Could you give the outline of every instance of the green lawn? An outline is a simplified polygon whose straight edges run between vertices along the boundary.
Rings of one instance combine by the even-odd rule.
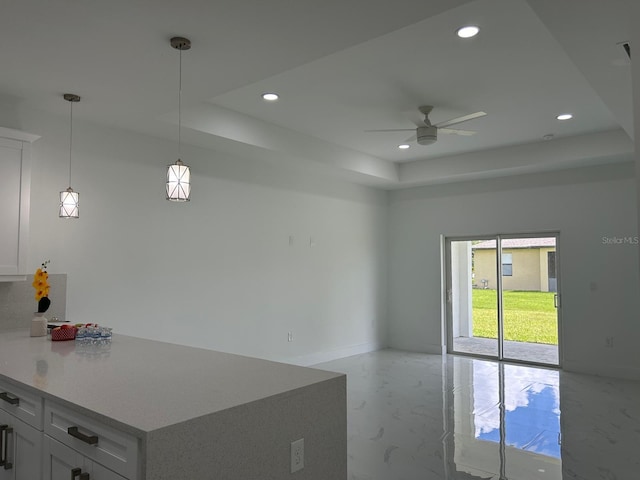
[[[557,345],[557,314],[554,305],[554,292],[505,291],[503,295],[504,313],[504,339],[517,341]],[[496,290],[486,289],[473,289],[473,335],[477,337],[497,338],[497,310],[496,306],[497,296]]]

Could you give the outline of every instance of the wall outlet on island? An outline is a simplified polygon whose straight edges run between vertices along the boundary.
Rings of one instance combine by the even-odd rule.
[[[292,342],[293,340],[293,334],[292,332],[288,332],[288,342]]]
[[[291,443],[291,473],[293,473],[303,469],[304,467],[304,437]]]

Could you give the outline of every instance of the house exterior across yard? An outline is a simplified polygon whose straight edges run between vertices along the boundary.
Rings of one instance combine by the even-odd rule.
[[[512,239],[501,239],[503,290],[521,290],[553,292],[557,290],[556,281],[556,257],[555,238],[516,238]],[[473,257],[473,287],[478,288],[497,289],[496,255],[496,240],[487,240],[472,245]]]

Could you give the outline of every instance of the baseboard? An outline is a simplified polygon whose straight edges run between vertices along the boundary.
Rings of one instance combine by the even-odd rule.
[[[429,344],[418,350],[412,350],[416,353],[421,353],[439,355],[444,355],[447,353],[446,346],[444,345]]]
[[[627,366],[606,365],[598,364],[587,364],[579,362],[564,360],[562,367],[564,371],[588,374],[616,378],[640,381],[640,369]]]
[[[388,348],[399,350],[407,352],[418,353],[432,354],[439,355],[446,355],[447,351],[446,345],[434,344],[425,344],[420,346],[420,348],[414,348],[404,345],[399,345],[389,344]]]
[[[342,347],[340,348],[327,351],[316,352],[309,354],[295,357],[285,358],[278,360],[283,362],[306,367],[346,357],[379,350],[387,348],[387,345],[377,342],[372,343],[366,343]]]

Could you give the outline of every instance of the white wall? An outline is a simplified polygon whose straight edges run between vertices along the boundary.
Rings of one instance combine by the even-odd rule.
[[[637,61],[640,42],[640,3],[633,0],[627,0],[627,6],[630,13],[628,17],[630,24],[629,32],[631,32],[632,37],[630,41],[632,48],[632,55],[635,55],[636,61],[631,64],[632,72],[633,100],[634,134],[635,139],[640,139],[640,62]],[[640,143],[635,141],[636,171],[637,203],[638,207],[638,222],[640,226],[640,173]]]
[[[185,147],[183,158],[194,170],[193,202],[175,205],[164,200],[165,165],[175,160],[176,142],[75,122],[73,187],[81,193],[81,218],[76,221],[57,218],[57,195],[67,186],[68,118],[14,106],[0,109],[0,125],[43,135],[34,145],[30,261],[33,270],[45,259],[52,259],[51,273],[68,273],[67,317],[72,321],[93,321],[115,327],[116,332],[304,364],[309,364],[384,346],[427,352],[442,351],[440,236],[560,230],[565,368],[639,378],[637,346],[640,342],[637,245],[603,245],[602,236],[636,236],[636,195],[632,164],[620,164],[579,170],[419,188],[386,193],[268,164],[202,149]],[[606,336],[614,336],[614,349],[605,348]],[[293,332],[294,342],[287,342],[288,331]]]
[[[636,378],[640,378],[638,347],[640,336],[638,289],[638,246],[627,244],[615,245],[603,243],[603,237],[635,237],[637,230],[636,196],[633,163],[626,163],[578,170],[404,190],[390,193],[390,297],[390,347],[436,353],[442,350],[444,332],[441,319],[441,235],[452,236],[549,231],[560,231],[559,255],[563,308],[562,313],[562,337],[565,369]],[[614,348],[606,348],[606,336],[614,336]]]
[[[85,124],[74,119],[73,188],[80,192],[80,220],[64,220],[57,217],[58,192],[68,186],[68,119],[17,107],[0,114],[0,124],[42,135],[34,145],[31,209],[30,266],[34,269],[45,259],[51,259],[50,273],[68,273],[67,318],[73,322],[94,322],[115,327],[115,332],[249,355],[306,364],[377,348],[386,344],[386,302],[387,193],[298,172],[202,149],[183,147],[183,160],[193,168],[192,202],[177,205],[164,199],[165,165],[175,162],[176,140],[165,140]],[[287,342],[287,332],[293,332],[293,342]]]

